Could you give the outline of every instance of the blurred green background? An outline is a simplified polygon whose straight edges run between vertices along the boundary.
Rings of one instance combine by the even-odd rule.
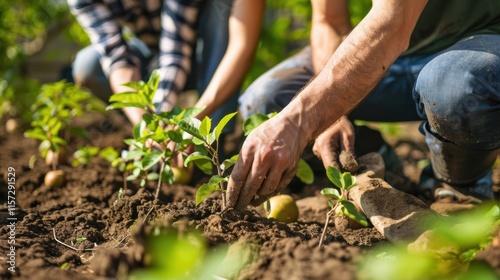
[[[88,37],[70,14],[65,0],[2,0],[0,4],[0,117],[21,117],[26,120],[30,120],[30,112],[29,108],[35,95],[40,91],[40,86],[45,83],[55,82],[61,79],[68,78],[68,70],[72,60],[78,50],[89,43]],[[260,75],[304,46],[308,44],[311,14],[310,0],[267,0],[266,14],[260,41],[253,66],[243,84],[244,89]],[[357,0],[350,3],[353,24],[357,24],[371,7],[371,0]]]

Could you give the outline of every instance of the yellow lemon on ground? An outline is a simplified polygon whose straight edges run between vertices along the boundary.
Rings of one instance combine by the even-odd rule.
[[[270,198],[269,200],[265,202],[264,207],[268,214],[268,218],[274,218],[280,222],[287,223],[296,222],[299,215],[299,211],[296,203],[293,197],[289,195],[283,194],[282,195],[278,195]]]
[[[170,167],[174,175],[174,183],[181,184],[187,184],[190,182],[192,175],[192,169],[190,168]]]

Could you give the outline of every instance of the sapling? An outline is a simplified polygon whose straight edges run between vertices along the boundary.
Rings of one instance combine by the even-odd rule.
[[[39,150],[42,157],[46,159],[46,163],[51,166],[52,170],[46,175],[45,182],[46,185],[55,187],[64,184],[64,173],[60,170],[56,172],[59,163],[63,163],[67,159],[66,150],[69,134],[86,137],[87,133],[82,127],[72,125],[72,120],[90,111],[102,111],[102,106],[101,101],[92,96],[90,93],[63,80],[59,82],[47,84],[43,86],[32,107],[33,115],[33,119],[31,123],[31,128],[24,133],[25,137],[33,138],[40,141]]]
[[[192,162],[202,171],[206,174],[211,175],[215,166],[216,174],[209,179],[209,182],[200,186],[196,194],[196,205],[198,205],[210,195],[215,192],[220,192],[224,193],[226,190],[225,184],[229,181],[229,175],[225,175],[226,171],[235,164],[239,155],[235,155],[228,159],[221,161],[219,154],[219,140],[223,130],[227,123],[238,113],[234,112],[224,116],[212,131],[212,121],[210,117],[206,117],[201,121],[195,118],[181,121],[179,125],[183,130],[192,135],[192,142],[195,146],[196,151],[187,157],[184,163],[186,167]],[[222,195],[222,209],[225,209],[226,204],[224,195]]]
[[[131,107],[139,108],[145,111],[142,117],[143,121],[134,126],[133,131],[133,138],[125,139],[125,143],[132,148],[123,156],[124,162],[131,161],[132,163],[131,174],[126,179],[130,181],[138,179],[141,187],[145,187],[147,180],[153,180],[157,181],[157,185],[155,199],[157,202],[162,181],[171,185],[174,180],[174,175],[171,167],[174,158],[181,154],[192,144],[190,138],[185,135],[179,125],[182,121],[195,115],[201,111],[201,109],[192,108],[182,109],[177,106],[168,112],[157,113],[153,101],[154,95],[158,87],[159,75],[157,71],[153,71],[147,83],[142,81],[136,82],[126,83],[125,86],[129,87],[134,91],[118,93],[110,97],[111,104],[107,107],[107,110]]]
[[[368,224],[366,217],[358,212],[354,204],[348,200],[348,193],[350,189],[356,185],[356,177],[349,172],[344,172],[342,173],[336,168],[329,166],[326,171],[327,177],[337,188],[324,188],[320,193],[333,199],[333,201],[328,199],[328,203],[331,209],[326,215],[326,219],[319,245],[321,247],[323,241],[325,236],[328,225],[332,216],[345,216],[363,226],[367,226]]]

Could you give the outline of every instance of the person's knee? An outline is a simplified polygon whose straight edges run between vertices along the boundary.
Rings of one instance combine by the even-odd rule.
[[[483,129],[499,118],[498,113],[494,113],[500,106],[500,88],[494,76],[498,71],[499,66],[491,66],[491,59],[488,54],[483,54],[481,58],[475,57],[456,57],[463,55],[459,52],[452,52],[441,55],[425,66],[418,78],[415,88],[419,109],[426,117],[435,132],[450,141],[467,146],[475,146],[483,138],[487,137]]]
[[[72,68],[72,74],[76,85],[83,87],[91,87],[94,81],[99,75],[103,75],[102,72],[99,60],[99,58],[94,50],[89,48],[86,48],[78,52],[73,63]]]

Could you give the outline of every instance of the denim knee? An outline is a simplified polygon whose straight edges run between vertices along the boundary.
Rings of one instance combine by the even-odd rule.
[[[239,99],[239,107],[240,115],[245,119],[256,113],[265,114],[281,111],[293,98],[309,81],[313,76],[312,66],[311,61],[310,48],[308,46],[295,55],[279,64],[255,80],[242,95]]]
[[[72,68],[72,73],[75,83],[81,86],[85,87],[89,85],[97,77],[104,79],[106,78],[102,70],[100,62],[100,55],[96,49],[92,46],[87,46],[78,52],[73,63]]]
[[[433,131],[445,139],[465,148],[484,150],[490,150],[500,147],[500,95],[500,59],[497,54],[486,52],[480,52],[471,50],[456,49],[444,52],[429,62],[422,70],[417,80],[414,90],[414,95],[419,113],[423,117],[427,119]]]

